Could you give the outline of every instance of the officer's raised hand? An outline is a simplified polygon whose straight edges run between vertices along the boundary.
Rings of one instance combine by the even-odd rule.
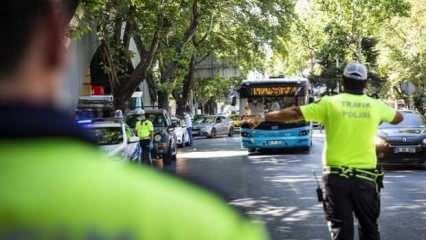
[[[264,122],[264,117],[263,117],[259,115],[253,115],[249,116],[244,116],[242,119],[241,126],[245,128],[254,128],[258,126],[263,122]]]

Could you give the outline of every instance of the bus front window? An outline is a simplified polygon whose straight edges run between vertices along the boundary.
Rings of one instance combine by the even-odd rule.
[[[241,104],[241,108],[243,111],[243,115],[262,115],[266,113],[274,111],[278,111],[287,107],[297,105],[297,102],[303,101],[303,98],[296,101],[296,97],[258,97],[255,98],[242,99]]]

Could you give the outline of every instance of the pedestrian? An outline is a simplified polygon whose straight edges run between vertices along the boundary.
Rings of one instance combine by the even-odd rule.
[[[192,127],[192,119],[190,113],[190,108],[187,106],[184,113],[184,120],[187,131],[189,138],[189,146],[192,146],[193,144]]]
[[[68,112],[58,109],[62,90],[60,81],[65,65],[66,13],[71,12],[64,7],[63,3],[77,1],[45,0],[1,0],[0,5],[0,27],[3,33],[0,42],[0,155],[0,239],[122,239],[189,240],[215,239],[219,240],[244,239],[262,240],[267,239],[262,226],[252,223],[232,209],[229,205],[214,195],[183,181],[148,167],[126,164],[107,157],[75,122]]]
[[[137,122],[135,127],[137,134],[140,139],[140,144],[142,149],[141,156],[141,160],[143,164],[152,165],[152,150],[154,131],[153,123],[148,119],[147,119],[144,111],[140,110],[137,114],[138,114],[138,122]]]
[[[344,68],[343,79],[344,93],[334,96],[324,97],[318,102],[299,107],[295,106],[278,111],[269,113],[264,117],[246,118],[246,123],[253,127],[263,121],[280,122],[286,122],[298,120],[316,121],[324,125],[325,131],[324,167],[325,201],[327,219],[331,225],[332,238],[336,240],[352,240],[354,236],[354,223],[353,214],[358,219],[359,227],[359,236],[361,240],[376,240],[380,239],[378,220],[380,213],[380,189],[382,185],[383,175],[378,169],[375,148],[375,139],[378,127],[381,122],[388,122],[392,124],[396,124],[402,121],[402,115],[381,101],[369,97],[364,94],[367,83],[367,68],[359,63],[351,63]]]

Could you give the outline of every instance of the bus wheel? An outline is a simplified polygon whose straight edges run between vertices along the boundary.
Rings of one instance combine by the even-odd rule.
[[[311,147],[309,146],[304,146],[306,147],[302,147],[302,149],[301,149],[304,153],[309,154],[311,149]]]

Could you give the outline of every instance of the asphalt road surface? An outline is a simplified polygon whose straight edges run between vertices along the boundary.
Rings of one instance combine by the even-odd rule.
[[[266,223],[272,239],[290,239],[311,240],[330,239],[321,205],[316,201],[315,184],[311,171],[321,172],[321,155],[323,144],[323,136],[317,132],[314,136],[314,144],[310,153],[298,152],[289,152],[258,154],[249,155],[245,150],[240,148],[240,137],[220,137],[212,139],[196,139],[193,147],[181,149],[175,167],[177,174],[191,176],[203,179],[218,187],[228,195],[228,202],[257,219]],[[385,188],[382,192],[382,211],[380,221],[382,239],[389,240],[399,240],[403,239],[418,240],[426,240],[426,171],[417,169],[407,170],[400,170],[386,171],[385,182]]]

